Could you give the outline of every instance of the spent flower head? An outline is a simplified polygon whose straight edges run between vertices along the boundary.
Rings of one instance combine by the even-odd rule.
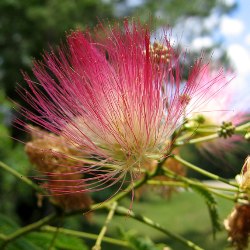
[[[32,122],[44,128],[57,136],[54,140],[61,138],[67,143],[67,148],[73,148],[69,154],[65,152],[64,157],[70,159],[59,163],[70,168],[72,172],[84,173],[84,181],[78,180],[78,192],[97,191],[115,184],[119,182],[120,187],[128,181],[134,180],[142,166],[152,160],[163,158],[169,151],[171,144],[171,137],[176,129],[182,124],[183,115],[191,112],[194,107],[187,111],[187,106],[193,97],[197,97],[195,103],[195,107],[205,103],[216,90],[212,86],[225,76],[220,72],[208,80],[203,78],[209,65],[199,58],[190,69],[188,78],[185,82],[182,78],[183,66],[181,62],[181,55],[170,46],[169,36],[165,30],[159,45],[151,36],[149,28],[136,21],[124,21],[123,25],[116,25],[108,28],[102,27],[93,35],[79,31],[72,32],[67,38],[67,43],[56,50],[44,54],[43,61],[34,62],[33,70],[35,81],[26,74],[23,75],[30,89],[18,90],[30,107],[22,109],[22,114]],[[50,185],[51,192],[71,192],[70,188]],[[203,85],[197,85],[197,76]],[[156,58],[156,52],[162,56]],[[67,183],[70,187],[71,180]]]
[[[241,189],[246,190],[249,194],[250,188],[250,156],[248,156],[245,161],[244,165],[243,166],[240,174],[236,176],[236,180],[239,185]]]
[[[33,126],[26,126],[31,135],[31,139],[25,146],[25,150],[31,162],[36,166],[39,171],[47,174],[46,182],[42,185],[52,187],[51,190],[52,200],[64,209],[68,211],[82,209],[89,209],[92,201],[88,194],[79,192],[79,188],[84,180],[84,176],[76,169],[80,169],[84,163],[79,162],[79,160],[73,158],[77,153],[82,159],[85,155],[79,155],[82,152],[71,144],[67,144],[64,138],[45,131]],[[65,195],[62,191],[61,188],[67,186]],[[67,195],[68,191],[72,193],[71,195]],[[61,191],[59,195],[57,190]]]
[[[250,228],[250,205],[235,204],[237,205],[235,207],[226,220],[224,220],[224,226],[228,233],[228,239],[232,245],[233,246],[234,246],[236,250],[241,250],[248,249],[249,242]]]

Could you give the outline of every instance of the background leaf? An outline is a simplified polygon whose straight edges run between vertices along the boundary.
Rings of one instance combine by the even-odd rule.
[[[213,235],[215,239],[216,232],[221,230],[221,227],[220,220],[217,208],[217,203],[214,197],[209,191],[209,190],[204,187],[190,184],[189,187],[197,193],[201,195],[205,200],[206,204],[208,208],[209,213],[212,225]]]

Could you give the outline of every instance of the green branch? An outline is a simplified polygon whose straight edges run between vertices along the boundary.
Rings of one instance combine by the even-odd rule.
[[[106,220],[99,234],[95,244],[92,248],[92,250],[101,250],[101,243],[104,236],[107,230],[107,228],[109,224],[113,217],[114,213],[115,210],[117,206],[117,202],[114,202],[111,206]]]
[[[1,246],[2,248],[0,249],[4,249],[5,246],[12,241],[13,241],[22,236],[32,231],[34,231],[38,229],[44,225],[54,220],[57,216],[57,214],[55,213],[53,213],[33,223],[23,227],[15,231],[15,232],[8,235],[2,235],[2,238],[3,242]]]
[[[124,216],[128,216],[149,226],[163,233],[169,237],[170,237],[180,242],[186,246],[194,250],[203,250],[203,249],[191,241],[188,240],[181,236],[171,232],[159,224],[148,218],[144,216],[137,214],[136,214],[132,211],[130,209],[128,214],[128,209],[120,206],[118,206],[115,211],[116,214],[119,215]]]
[[[178,142],[178,141],[174,144],[177,146],[178,146],[186,144],[194,144],[202,142],[204,142],[208,141],[213,140],[219,137],[219,134],[215,133],[216,134],[212,134],[210,135],[197,138],[188,140],[188,142],[187,143],[182,141]]]
[[[0,233],[0,240],[4,240],[5,241],[7,237],[5,234]]]
[[[248,122],[246,123],[236,127],[235,130],[237,132],[247,132],[247,128],[248,130],[250,127],[250,122]]]
[[[179,156],[177,155],[172,155],[173,158],[177,161],[189,168],[199,173],[212,179],[217,180],[223,182],[227,184],[238,188],[238,185],[236,183],[229,181],[226,179],[214,174],[207,171],[198,167],[193,164],[189,163],[191,162],[186,161]]]
[[[214,190],[212,190],[217,188],[215,187],[209,186],[203,183],[192,180],[183,176],[178,175],[174,172],[168,169],[164,168],[164,174],[168,177],[173,178],[177,180],[175,186],[179,186],[185,188],[189,188],[190,186],[190,185],[204,188],[211,193],[212,193],[223,198],[234,201],[234,202],[238,199],[234,196],[231,196]],[[229,190],[233,192],[238,191],[235,189],[231,189]],[[218,190],[228,191],[228,189],[221,189],[221,188]],[[172,181],[173,183],[176,181]]]
[[[149,180],[148,179],[147,184],[152,185],[167,186],[179,187],[183,187],[184,188],[188,186],[184,183],[179,181],[171,181],[155,180]]]
[[[26,177],[22,175],[18,172],[9,166],[4,163],[0,161],[0,167],[14,176],[20,180],[34,189],[38,192],[41,193],[46,193],[45,191],[29,179]]]
[[[73,236],[81,238],[89,239],[93,240],[97,240],[98,236],[99,235],[83,232],[81,232],[69,229],[53,227],[54,226],[42,226],[40,230],[46,232],[53,232],[53,233],[58,231],[58,232],[66,235]],[[103,242],[109,243],[115,245],[121,246],[128,247],[130,246],[128,242],[104,236],[102,239]]]
[[[185,183],[184,183],[182,179],[178,178],[179,181],[173,181],[155,180],[148,180],[147,183],[149,185],[168,186],[181,187],[185,188],[189,186]],[[209,189],[215,189],[220,191],[233,192],[239,192],[241,191],[235,188],[220,187],[209,185],[204,182],[195,182],[195,185],[198,185],[203,186]],[[172,174],[169,176],[168,174],[167,176],[171,178],[176,177],[176,175],[173,171]]]

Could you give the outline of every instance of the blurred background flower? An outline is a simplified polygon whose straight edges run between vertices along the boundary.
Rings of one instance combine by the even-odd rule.
[[[187,115],[188,122],[187,126],[191,126],[194,130],[194,134],[199,134],[199,130],[201,131],[203,136],[208,135],[210,131],[219,131],[219,138],[199,143],[195,146],[204,153],[208,153],[211,155],[223,158],[223,153],[234,153],[239,150],[239,142],[245,142],[244,137],[239,135],[234,135],[234,131],[235,127],[249,120],[249,115],[248,104],[250,100],[250,96],[245,96],[244,99],[239,100],[237,96],[238,88],[238,84],[231,72],[223,72],[223,69],[214,69],[207,67],[206,71],[204,71],[202,76],[197,77],[197,84],[202,87],[205,82],[209,82],[215,79],[215,84],[205,91],[212,93],[209,101],[204,103],[197,107],[195,106],[200,97],[199,95],[193,97],[190,101],[187,110],[188,110],[194,106],[195,107],[191,113]],[[207,134],[204,132],[207,128]],[[217,77],[221,75],[223,77]]]

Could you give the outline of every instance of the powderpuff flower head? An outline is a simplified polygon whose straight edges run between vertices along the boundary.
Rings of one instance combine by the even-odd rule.
[[[67,141],[67,147],[75,149],[61,155],[68,160],[68,165],[73,173],[84,173],[84,180],[74,180],[74,188],[75,192],[97,191],[119,182],[120,188],[128,179],[133,181],[140,169],[151,160],[160,159],[169,152],[171,136],[181,123],[188,104],[193,96],[199,96],[199,100],[195,101],[195,106],[199,105],[209,98],[212,93],[208,91],[214,83],[225,76],[221,72],[213,79],[207,82],[203,81],[203,87],[197,86],[197,76],[201,77],[209,64],[203,64],[202,59],[197,60],[190,69],[189,76],[185,83],[182,77],[182,71],[181,56],[170,45],[170,37],[168,31],[164,30],[161,40],[157,43],[151,35],[149,28],[136,21],[124,21],[123,24],[107,28],[102,27],[92,35],[88,32],[75,31],[68,35],[66,44],[55,50],[44,54],[43,61],[34,61],[33,72],[36,80],[32,80],[26,73],[24,77],[28,85],[27,89],[18,90],[30,107],[22,109],[22,113],[28,120]],[[50,184],[49,188],[54,192],[70,192],[71,181],[68,177],[68,187]],[[67,172],[63,179],[65,184],[65,176],[72,174]]]
[[[189,114],[189,118],[199,121],[200,119],[202,126],[212,129],[221,126],[220,138],[216,139],[217,140],[208,141],[197,144],[198,148],[203,152],[207,152],[214,155],[223,153],[223,152],[235,150],[237,148],[235,144],[236,142],[240,141],[241,137],[233,134],[234,130],[234,127],[238,125],[247,120],[247,111],[244,112],[248,106],[248,101],[250,101],[245,98],[241,99],[241,108],[238,104],[235,97],[237,95],[237,91],[234,79],[232,74],[228,73],[226,78],[216,77],[221,74],[217,71],[208,67],[201,73],[204,74],[200,77],[197,77],[198,80],[197,85],[203,86],[203,81],[207,82],[211,81],[215,81],[215,84],[208,90],[210,93],[210,100],[200,105],[197,105],[195,109],[193,109],[197,101],[201,97],[195,96],[190,100],[189,105],[192,105],[192,110]]]

